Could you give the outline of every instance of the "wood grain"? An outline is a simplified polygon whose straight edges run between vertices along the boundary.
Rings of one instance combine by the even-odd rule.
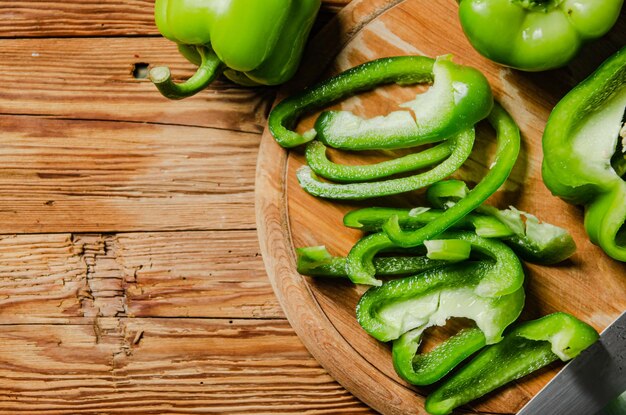
[[[0,412],[8,414],[127,414],[132,413],[153,414],[212,413],[299,414],[305,411],[314,414],[367,414],[371,411],[335,383],[307,352],[286,321],[264,320],[158,319],[99,318],[95,323],[55,325],[0,325]]]
[[[0,26],[0,38],[38,37],[119,36],[158,35],[153,16],[153,8],[154,0],[68,0],[64,1],[32,0],[20,1],[0,0],[0,20],[6,23]],[[330,14],[339,10],[351,0],[323,0],[321,14]]]
[[[4,81],[0,93],[0,337],[0,414],[156,414],[207,413],[368,414],[373,412],[335,382],[307,352],[286,321],[263,270],[254,227],[252,190],[257,147],[275,89],[244,89],[219,81],[197,96],[177,103],[162,99],[146,79],[135,78],[133,71],[143,65],[170,64],[176,79],[189,76],[194,68],[180,57],[174,45],[158,36],[152,20],[152,0],[52,1],[42,0],[0,1],[0,74]],[[325,0],[317,29],[348,0]]]
[[[0,233],[81,232],[102,232],[152,230],[170,230],[249,229],[254,227],[253,193],[254,189],[254,169],[259,138],[256,134],[201,128],[104,121],[78,122],[35,117],[0,116],[0,193]]]
[[[356,30],[337,28],[335,32],[346,33],[348,41],[323,74],[333,74],[372,59],[387,56],[414,54],[433,56],[452,53],[457,62],[477,67],[488,77],[496,97],[518,122],[524,137],[520,158],[509,180],[491,201],[502,207],[512,204],[536,214],[543,220],[569,228],[578,244],[578,253],[564,264],[554,267],[527,266],[527,303],[522,319],[534,318],[557,310],[569,312],[590,323],[598,330],[603,329],[626,308],[626,297],[615,293],[626,293],[626,266],[611,260],[589,241],[583,229],[581,210],[551,196],[541,181],[541,135],[551,108],[577,82],[592,71],[603,59],[623,45],[626,34],[626,21],[622,20],[608,36],[589,47],[569,66],[561,70],[538,74],[526,74],[498,66],[477,54],[465,39],[456,17],[457,7],[454,2],[432,2],[416,0],[370,2],[356,0],[339,14],[350,16],[359,7],[368,20]],[[332,253],[345,255],[359,236],[358,232],[342,229],[342,214],[364,203],[334,203],[314,198],[302,191],[295,177],[295,170],[303,164],[302,152],[281,150],[266,130],[261,145],[257,170],[257,219],[263,256],[274,288],[287,316],[309,350],[336,379],[357,396],[383,414],[423,413],[423,396],[428,389],[410,387],[397,376],[392,366],[389,348],[367,336],[354,319],[354,308],[365,287],[302,277],[295,270],[294,247],[325,244]],[[499,390],[465,409],[482,413],[515,413],[555,374],[561,365],[554,365]],[[348,99],[332,107],[346,109],[368,117],[387,113],[395,108],[395,103],[408,100],[419,89],[389,86]],[[493,134],[483,128],[471,158],[456,176],[475,184],[483,177],[491,162],[488,155],[493,147]],[[429,332],[430,346],[455,332],[453,325]],[[414,204],[419,198],[419,193],[405,197],[375,201],[382,205]],[[314,43],[311,54],[333,54],[322,44]],[[298,125],[301,132],[310,127],[316,113]],[[323,68],[317,67],[305,74],[311,79],[318,77]],[[369,8],[377,13],[375,18],[364,11]],[[342,160],[358,161],[357,157],[345,156]]]
[[[163,38],[83,38],[61,39],[4,39],[0,51],[0,75],[4,81],[0,92],[0,114],[39,115],[50,117],[73,119],[127,121],[147,123],[198,126],[259,133],[262,129],[274,94],[272,89],[239,87],[229,82],[216,82],[196,96],[180,101],[171,101],[158,94],[149,79],[138,79],[133,75],[136,65],[169,65],[176,79],[185,79],[193,74],[194,66],[184,60],[173,43]]]
[[[81,317],[145,317],[262,318],[284,318],[264,271],[255,231],[231,231],[227,232],[184,232],[130,233],[113,235],[91,234],[0,235],[0,324],[17,324],[70,323]]]

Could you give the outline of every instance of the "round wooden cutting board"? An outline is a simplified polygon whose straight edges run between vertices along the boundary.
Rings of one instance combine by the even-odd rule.
[[[565,93],[626,41],[626,25],[623,13],[618,26],[606,38],[587,46],[573,63],[561,70],[534,74],[515,71],[493,64],[476,53],[463,35],[457,16],[457,4],[452,0],[355,0],[314,40],[296,83],[283,88],[282,97],[304,85],[375,58],[398,55],[421,54],[433,57],[452,53],[456,62],[479,68],[488,77],[496,97],[516,120],[522,132],[522,151],[511,177],[490,202],[500,207],[511,205],[534,214],[543,220],[569,229],[578,244],[578,252],[565,263],[550,267],[526,264],[526,307],[521,319],[533,319],[558,310],[568,312],[602,330],[626,308],[626,266],[610,259],[588,241],[582,225],[582,210],[552,196],[541,180],[541,135],[551,109]],[[314,198],[299,188],[294,171],[303,164],[302,150],[287,151],[278,146],[266,129],[262,140],[258,162],[256,189],[257,218],[260,243],[267,270],[275,291],[291,324],[310,351],[329,373],[351,392],[373,408],[384,414],[424,414],[423,403],[429,388],[414,388],[400,379],[392,367],[390,347],[368,336],[355,321],[355,305],[366,288],[341,281],[308,278],[297,274],[294,247],[325,244],[332,254],[345,256],[361,233],[342,226],[342,217],[349,210],[366,205],[407,206],[420,202],[420,193],[357,203],[340,203]],[[500,389],[459,412],[511,414],[516,412],[562,367],[559,363]],[[385,114],[395,109],[397,104],[409,100],[421,87],[386,86],[344,101],[334,107],[369,116]],[[479,181],[490,164],[489,154],[493,147],[493,134],[488,127],[480,127],[480,136],[471,158],[456,175],[472,185]],[[426,348],[455,332],[455,323],[428,331]],[[344,162],[372,162],[384,156],[373,152],[359,157],[332,152],[335,159]],[[299,131],[309,129],[318,113],[300,122]]]

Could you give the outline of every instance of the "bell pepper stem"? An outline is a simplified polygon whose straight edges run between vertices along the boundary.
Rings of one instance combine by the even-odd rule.
[[[181,83],[177,83],[172,80],[171,72],[169,68],[165,66],[161,66],[151,69],[150,74],[150,78],[162,95],[170,99],[177,100],[192,96],[204,89],[222,72],[223,64],[212,49],[203,46],[197,46],[196,48],[201,58],[201,63],[196,73],[187,80]]]

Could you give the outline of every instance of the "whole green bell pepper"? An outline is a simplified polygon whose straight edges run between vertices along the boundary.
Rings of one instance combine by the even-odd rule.
[[[559,359],[566,361],[573,358],[597,341],[599,335],[592,327],[568,314],[559,312],[519,325],[506,335],[502,341],[481,351],[473,360],[456,373],[427,398],[425,405],[427,412],[433,415],[446,415],[451,413],[454,408],[476,399],[509,382],[527,375]]]
[[[459,0],[459,14],[462,27],[467,37],[476,50],[486,57],[501,64],[528,71],[541,71],[560,67],[568,63],[578,52],[582,44],[586,41],[600,37],[609,31],[618,19],[623,0]]]
[[[205,88],[225,68],[225,75],[235,82],[245,85],[275,85],[283,83],[293,76],[299,64],[306,41],[320,6],[320,0],[236,0],[225,1],[207,0],[155,0],[155,20],[161,35],[179,44],[179,49],[186,58],[199,66],[198,73],[182,84],[173,83],[168,67],[156,67],[151,70],[150,77],[162,94],[170,99],[180,99],[194,94]]]
[[[571,91],[556,105],[549,118],[543,137],[544,158],[542,168],[543,180],[552,193],[569,202],[585,205],[585,228],[592,242],[598,245],[610,256],[621,261],[626,261],[626,183],[623,178],[625,161],[623,117],[626,106],[626,46],[604,63],[590,76]]]

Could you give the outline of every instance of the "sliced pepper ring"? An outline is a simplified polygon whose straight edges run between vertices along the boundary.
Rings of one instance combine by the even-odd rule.
[[[321,181],[309,166],[303,166],[299,168],[296,174],[301,187],[308,193],[318,197],[343,200],[359,200],[397,194],[420,189],[447,178],[461,167],[470,155],[473,147],[475,134],[474,129],[470,128],[462,131],[450,139],[454,147],[451,154],[446,160],[429,170],[412,176],[397,178],[374,182],[340,184]],[[430,157],[434,158],[436,154],[430,152]]]
[[[441,140],[473,125],[488,115],[493,105],[492,93],[488,82],[483,74],[474,68],[458,65],[452,62],[450,55],[437,57],[432,69],[434,84],[424,93],[418,94],[414,100],[401,104],[400,107],[411,109],[412,114],[406,110],[395,111],[385,116],[380,116],[368,119],[355,115],[348,111],[325,111],[318,118],[315,124],[318,139],[327,145],[339,149],[354,150],[393,149],[411,147]]]
[[[357,320],[369,334],[381,341],[395,340],[393,346],[393,360],[397,373],[410,383],[424,385],[436,382],[463,360],[487,344],[498,343],[505,328],[519,316],[524,304],[523,274],[519,260],[512,253],[504,258],[500,257],[494,262],[488,260],[460,263],[426,271],[415,276],[391,281],[367,291],[357,305]],[[425,329],[434,325],[443,325],[449,317],[465,317],[475,321],[478,328],[461,331],[427,354],[417,354],[422,335]],[[498,290],[507,294],[484,294],[484,287],[492,285],[495,276],[506,277],[497,282]]]
[[[500,187],[508,177],[515,163],[520,147],[520,131],[510,115],[496,103],[488,119],[496,131],[498,144],[496,158],[490,170],[480,183],[465,197],[446,211],[436,220],[415,231],[409,232],[402,231],[397,218],[392,217],[383,227],[384,232],[366,236],[357,242],[353,247],[347,257],[347,268],[351,280],[366,283],[373,283],[375,271],[372,261],[376,254],[382,250],[396,246],[409,247],[418,246],[428,239],[432,239],[459,221],[469,213],[480,205]]]
[[[447,59],[438,59],[443,73],[451,77],[448,87],[449,91],[439,91],[429,96],[438,103],[437,108],[443,108],[443,112],[424,113],[424,130],[417,136],[411,127],[415,127],[415,121],[409,113],[395,115],[391,118],[393,122],[383,121],[383,129],[378,128],[378,122],[365,122],[366,125],[355,134],[351,130],[349,143],[340,147],[347,149],[397,148],[414,146],[422,143],[442,140],[472,126],[488,115],[494,102],[488,82],[480,72],[474,69],[454,64]],[[431,82],[434,76],[433,71],[435,60],[424,56],[401,56],[374,60],[352,68],[282,101],[271,111],[268,121],[269,130],[280,145],[287,148],[295,147],[312,140],[316,135],[312,134],[301,135],[292,130],[300,117],[304,114],[361,91],[367,91],[384,84],[395,83],[402,85]],[[326,132],[331,135],[349,128],[334,116],[326,115],[319,122],[324,125],[318,127],[322,133],[320,139],[325,140]],[[326,120],[332,127],[325,128]]]
[[[360,182],[380,179],[397,174],[413,171],[434,165],[444,161],[450,156],[455,148],[455,143],[452,139],[441,143],[436,146],[417,153],[412,153],[395,159],[367,165],[343,165],[331,162],[326,155],[327,148],[322,142],[315,140],[308,143],[305,154],[307,164],[316,174],[326,179],[338,182]]]
[[[480,397],[509,382],[522,377],[559,359],[566,361],[573,358],[597,341],[599,335],[592,327],[568,314],[559,312],[519,325],[507,334],[502,341],[484,349],[469,363],[462,368],[427,398],[425,408],[431,415],[446,415],[452,413],[453,409]]]

